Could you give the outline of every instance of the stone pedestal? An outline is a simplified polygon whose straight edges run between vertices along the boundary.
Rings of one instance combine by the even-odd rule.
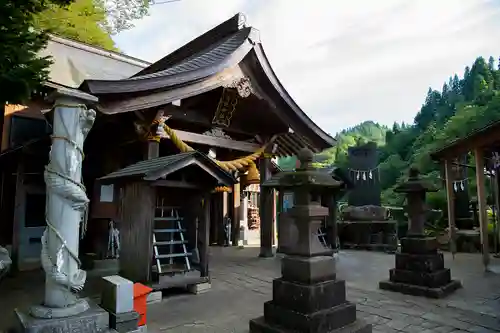
[[[436,237],[425,237],[424,227],[427,216],[428,209],[425,203],[426,192],[436,192],[438,190],[419,176],[419,171],[415,168],[410,168],[408,181],[396,187],[394,191],[406,194],[408,204],[406,208],[409,219],[408,237],[401,239],[401,253],[396,253],[396,267],[390,270],[390,276],[389,281],[383,281],[378,284],[381,289],[389,290],[417,296],[423,296],[433,298],[442,298],[461,287],[461,283],[451,279],[450,269],[444,268],[443,254],[438,253],[438,243]]]
[[[336,279],[336,265],[332,250],[324,246],[318,239],[317,232],[328,212],[328,208],[321,206],[317,200],[322,191],[339,189],[341,184],[328,175],[322,174],[311,168],[312,152],[305,150],[298,154],[302,166],[294,173],[280,173],[263,186],[276,187],[280,189],[294,189],[294,206],[287,214],[290,232],[287,246],[284,246],[283,251],[286,255],[282,260],[282,277],[273,281],[273,299],[264,304],[264,315],[249,322],[250,333],[320,333],[349,332],[372,333],[372,326],[356,318],[356,305],[346,300],[345,281]]]
[[[415,236],[401,239],[401,253],[397,253],[395,261],[396,267],[390,270],[390,277],[388,281],[381,281],[378,286],[382,289],[394,291],[416,296],[422,296],[432,298],[441,298],[446,296],[461,287],[461,283],[456,280],[452,280],[450,269],[444,267],[444,261],[443,254],[438,252],[438,243],[435,237],[418,237]]]
[[[88,310],[77,315],[61,318],[54,318],[50,319],[40,318],[36,318],[25,312],[16,309],[15,312],[18,319],[19,320],[20,332],[33,333],[72,333],[76,332],[81,333],[101,333],[108,332],[109,328],[109,313],[90,300],[86,299],[87,304],[89,304]]]
[[[250,333],[261,333],[312,332],[316,333],[339,332],[372,332],[372,326],[356,318],[356,305],[346,300],[346,294],[345,281],[336,279],[335,268],[335,259],[330,256],[320,256],[309,258],[303,258],[296,256],[290,256],[283,259],[282,268],[282,278],[273,280],[273,300],[264,304],[264,316],[250,321]]]
[[[140,315],[134,311],[123,313],[117,314],[110,312],[109,315],[109,325],[111,329],[113,329],[119,333],[124,333],[133,332],[138,329],[138,322]]]

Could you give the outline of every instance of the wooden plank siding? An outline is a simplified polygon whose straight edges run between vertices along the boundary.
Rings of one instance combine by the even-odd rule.
[[[147,282],[151,280],[152,240],[152,232],[155,208],[155,189],[146,183],[138,182],[125,185],[121,194],[120,217],[120,239],[121,243],[120,258],[120,274],[124,277],[135,282]]]

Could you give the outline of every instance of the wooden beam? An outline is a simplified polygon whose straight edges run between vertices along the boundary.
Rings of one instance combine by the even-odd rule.
[[[215,127],[211,119],[202,114],[207,112],[196,109],[189,109],[178,107],[172,105],[168,105],[162,109],[165,115],[170,115],[172,120],[184,122],[203,126],[209,128]],[[257,132],[249,132],[238,128],[230,127],[225,128],[221,128],[227,133],[231,133],[243,135],[247,135],[253,137],[257,135]]]
[[[206,135],[190,132],[179,130],[175,130],[175,132],[180,139],[185,142],[201,144],[216,147],[218,147],[253,153],[260,148],[260,145],[253,143],[246,142],[217,137]]]
[[[485,187],[484,164],[484,153],[480,148],[476,148],[474,152],[475,157],[476,173],[477,192],[478,206],[479,217],[481,236],[482,252],[483,264],[487,271],[490,260],[489,255],[488,232],[488,221],[486,207],[486,192]]]
[[[499,132],[500,123],[496,123],[489,126],[483,130],[479,130],[468,136],[462,139],[459,139],[435,153],[430,155],[434,159],[449,159],[461,155],[470,151],[474,151],[479,148],[483,148],[495,145],[496,144],[500,144],[500,130]]]
[[[152,186],[161,187],[172,187],[176,188],[195,189],[200,189],[200,185],[183,181],[167,180],[158,180],[151,183]]]
[[[453,183],[453,175],[452,164],[450,160],[444,160],[445,174],[446,191],[447,201],[447,210],[448,218],[449,238],[450,250],[453,256],[454,257],[457,250],[455,240],[455,226],[456,228],[455,219],[455,207]]]

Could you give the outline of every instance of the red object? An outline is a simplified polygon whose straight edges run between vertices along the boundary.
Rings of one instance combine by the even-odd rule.
[[[139,315],[138,326],[142,326],[146,325],[147,319],[146,314],[147,316],[147,298],[148,294],[152,291],[152,289],[140,283],[134,283],[134,309]]]

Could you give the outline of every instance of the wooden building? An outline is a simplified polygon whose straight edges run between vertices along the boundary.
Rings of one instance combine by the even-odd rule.
[[[452,251],[456,252],[456,247],[454,243],[456,238],[456,228],[454,202],[453,198],[455,194],[453,186],[455,180],[454,175],[454,168],[457,166],[462,166],[461,157],[470,153],[474,154],[475,165],[471,168],[475,169],[475,174],[477,186],[477,195],[480,231],[480,235],[484,266],[487,270],[490,262],[490,250],[488,233],[487,196],[485,182],[485,173],[488,171],[494,175],[494,183],[493,190],[495,191],[496,207],[499,207],[498,196],[499,179],[498,174],[500,171],[500,120],[473,132],[464,138],[458,139],[431,154],[431,158],[443,164],[447,198],[447,209],[449,225],[449,237]]]
[[[154,222],[155,206],[179,206],[174,202],[179,199],[184,207],[188,203],[203,213],[180,216],[181,212],[166,211],[173,222],[184,218],[189,225],[195,225],[194,220],[206,221],[198,226],[209,234],[186,228],[188,243],[186,253],[195,248],[196,236],[208,239],[208,243],[219,243],[223,234],[225,217],[231,217],[234,245],[239,233],[241,193],[247,185],[267,180],[273,170],[272,158],[294,155],[302,148],[307,147],[316,153],[335,144],[335,140],[316,125],[296,104],[281,84],[270,66],[259,39],[257,30],[244,26],[242,15],[238,14],[153,64],[145,66],[129,77],[85,79],[77,88],[98,98],[98,116],[85,142],[84,151],[83,177],[91,203],[87,237],[83,247],[85,252],[96,252],[107,240],[108,222],[113,219],[121,230],[121,237],[125,240],[132,227],[139,228],[141,222],[125,219],[124,216],[148,216],[148,223]],[[12,167],[3,174],[17,173],[18,177],[4,190],[16,195],[16,202],[1,204],[14,215],[14,239],[19,238],[18,228],[26,213],[26,207],[20,208],[15,189],[20,187],[26,173],[21,161],[32,160],[28,155],[32,143],[17,148],[18,154],[9,149],[2,158],[12,160]],[[271,190],[261,189],[259,195],[261,256],[272,256],[274,200],[275,196]],[[150,257],[147,267],[130,268],[128,275],[137,280],[151,281],[155,257],[154,249],[150,247],[142,255]],[[181,159],[184,153],[191,162],[172,171],[169,159]],[[140,205],[127,204],[140,188],[145,194],[139,200],[150,200]],[[42,152],[37,166],[28,164],[40,176],[47,154]],[[145,168],[133,176],[116,176],[140,164]],[[158,177],[147,175],[151,163],[160,163]],[[44,135],[33,141],[48,149],[48,140]],[[200,253],[199,260],[189,259],[203,267],[204,254]],[[151,223],[144,237],[153,237]],[[13,252],[19,251],[19,242],[14,241]],[[199,205],[201,196],[204,198],[203,208]],[[124,259],[130,257],[123,252]]]
[[[41,236],[45,227],[45,186],[43,178],[43,168],[47,164],[50,142],[51,124],[43,114],[52,108],[51,104],[45,101],[45,97],[59,87],[78,88],[85,79],[93,78],[102,79],[118,79],[128,77],[150,65],[148,62],[57,36],[51,36],[47,46],[42,55],[51,56],[53,60],[49,74],[50,78],[41,90],[32,94],[32,99],[23,105],[6,105],[4,125],[2,129],[2,141],[0,153],[0,230],[0,244],[7,247],[10,251],[16,268],[22,270],[40,267]]]

